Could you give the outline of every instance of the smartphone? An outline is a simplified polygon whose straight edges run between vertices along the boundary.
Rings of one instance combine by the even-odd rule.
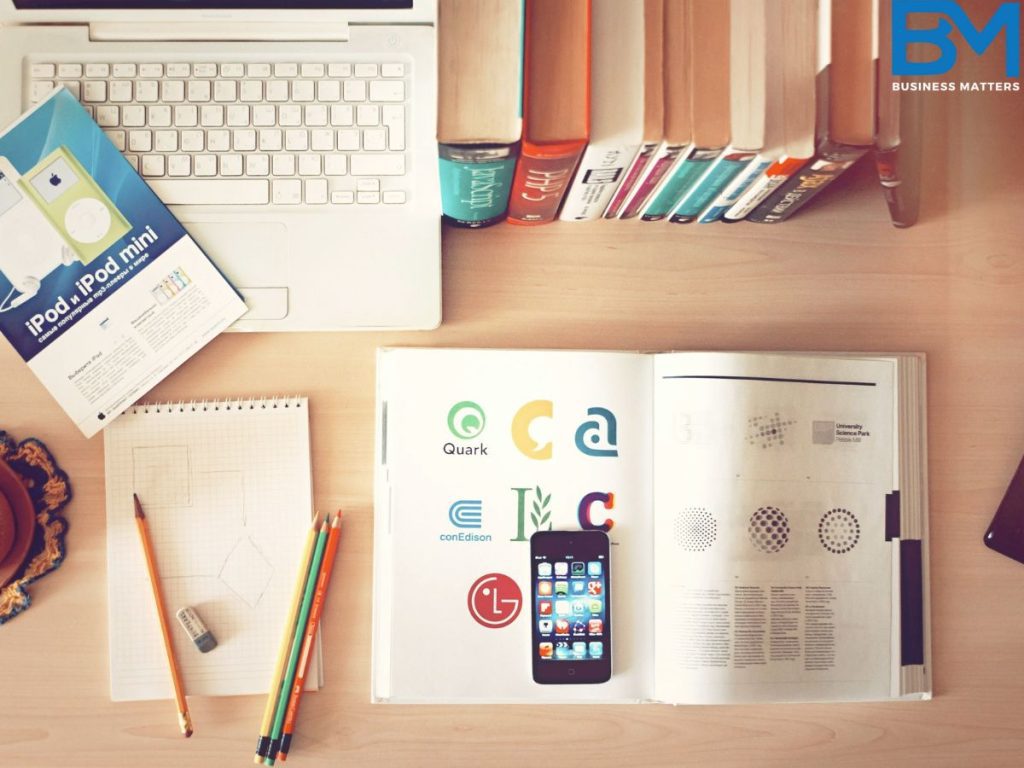
[[[531,536],[532,643],[531,648],[533,680],[542,684],[572,684],[601,683],[610,680],[612,650],[609,539],[603,531],[540,531]]]
[[[1022,459],[1001,503],[984,537],[985,545],[997,552],[1024,564],[1024,459]]]

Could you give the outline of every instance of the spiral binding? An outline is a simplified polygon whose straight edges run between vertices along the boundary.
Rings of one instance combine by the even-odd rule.
[[[143,414],[197,413],[204,412],[246,412],[283,409],[302,409],[306,403],[306,398],[295,395],[287,396],[209,400],[173,401],[149,403],[138,403],[127,410],[134,415]]]

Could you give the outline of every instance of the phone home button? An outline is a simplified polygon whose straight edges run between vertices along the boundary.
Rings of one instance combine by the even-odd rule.
[[[567,669],[567,675],[571,677],[575,675],[576,673],[576,669],[572,667],[571,667]]]

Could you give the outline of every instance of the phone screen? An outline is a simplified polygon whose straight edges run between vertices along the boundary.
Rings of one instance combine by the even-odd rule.
[[[531,538],[531,579],[533,618],[532,666],[534,680],[539,683],[595,683],[608,681],[611,673],[611,653],[609,543],[607,535],[600,531],[550,531],[535,533]]]

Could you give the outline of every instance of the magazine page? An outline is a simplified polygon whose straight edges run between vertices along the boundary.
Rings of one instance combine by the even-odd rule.
[[[377,453],[375,530],[373,699],[396,702],[626,702],[648,698],[651,690],[652,624],[650,465],[650,356],[628,353],[541,351],[386,349],[378,357],[379,428],[384,427]],[[531,593],[530,536],[540,530],[576,530],[605,529],[609,538],[611,679],[597,684],[537,684],[532,677],[533,654],[548,646],[550,663],[559,664],[581,650],[584,658],[604,639],[589,606],[605,598],[582,579],[555,576],[546,627],[534,638],[533,601],[541,615],[544,590]]]
[[[886,495],[896,487],[893,408],[896,365],[893,360],[843,359],[815,356],[709,353],[657,355],[654,367],[655,638],[656,700],[681,703],[879,699],[891,695],[892,543],[886,540]]]
[[[245,304],[192,239],[69,92],[59,89],[0,136],[0,331],[86,436],[92,436],[245,312]]]

